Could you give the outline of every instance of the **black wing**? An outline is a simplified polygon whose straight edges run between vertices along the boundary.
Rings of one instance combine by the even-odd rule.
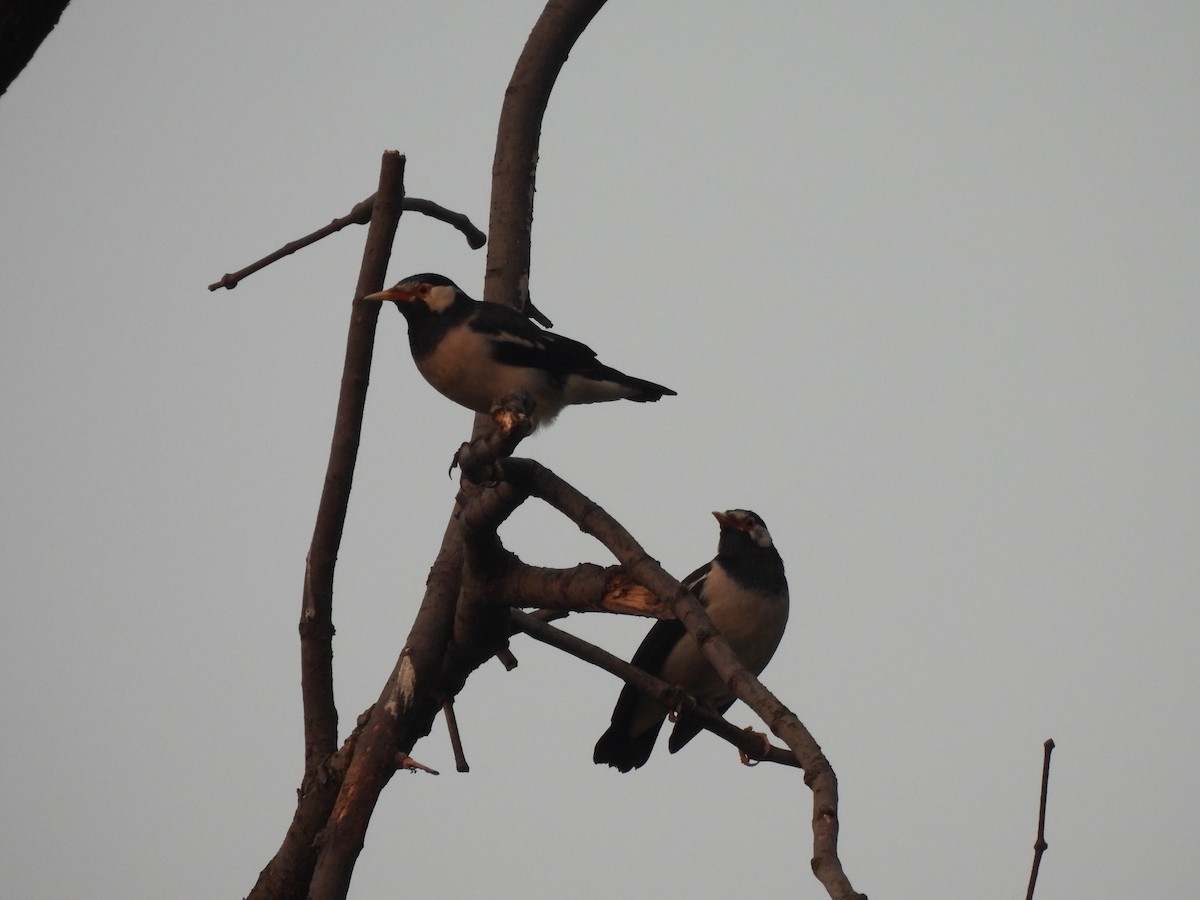
[[[668,740],[668,749],[670,753],[675,753],[685,745],[704,728],[693,717],[689,717],[686,713],[681,713],[677,718]],[[703,605],[707,605],[707,599],[704,594],[704,585],[711,571],[712,561],[701,567],[691,574],[682,584],[694,593]],[[717,711],[723,714],[732,704],[732,702],[719,707]]]
[[[595,763],[611,765],[624,772],[643,766],[650,756],[662,725],[662,718],[655,726],[640,734],[632,734],[631,729],[634,712],[642,696],[637,689],[628,684],[623,687],[612,715],[610,726],[597,742],[593,757]],[[655,623],[645,637],[632,658],[630,663],[657,677],[668,654],[687,631],[678,619],[664,619]],[[711,561],[693,572],[681,583],[703,601],[702,586],[711,569]],[[672,733],[672,741],[678,727]]]
[[[633,734],[633,719],[638,706],[645,698],[635,687],[626,683],[621,691],[611,717],[611,724],[595,745],[593,757],[594,762],[613,766],[623,773],[644,765],[650,756],[667,713],[667,709],[662,709],[662,715],[653,726],[638,734]],[[653,675],[657,675],[667,655],[686,631],[683,625],[675,619],[657,621],[637,649],[630,663]]]
[[[512,308],[491,302],[480,302],[470,325],[473,330],[488,337],[492,343],[494,359],[504,364],[538,369],[565,374],[603,368],[597,360],[595,351],[583,343],[543,329]]]

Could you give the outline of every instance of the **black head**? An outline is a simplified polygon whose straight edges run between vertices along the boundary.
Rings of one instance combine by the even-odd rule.
[[[735,579],[746,586],[774,592],[787,590],[783,562],[761,517],[748,510],[735,509],[713,513],[720,525],[720,535],[716,560]]]
[[[764,522],[756,513],[747,510],[736,509],[723,512],[713,512],[714,516],[720,524],[722,546],[728,540],[736,544],[750,543],[761,548],[773,548],[773,540]]]
[[[424,273],[405,278],[391,288],[365,296],[363,300],[374,301],[391,301],[396,303],[398,309],[407,316],[416,311],[438,314],[446,312],[461,298],[469,299],[450,278],[434,273]]]

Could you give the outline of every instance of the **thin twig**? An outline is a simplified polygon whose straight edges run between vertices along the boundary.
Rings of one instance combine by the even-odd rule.
[[[473,224],[466,215],[448,209],[430,200],[415,198],[406,198],[404,209],[408,211],[417,212],[451,225],[462,233],[471,249],[480,249],[487,243],[487,235]]]
[[[267,256],[234,273],[224,275],[220,280],[209,285],[208,290],[213,291],[222,288],[233,290],[241,280],[271,264],[347,227],[356,224],[366,224],[370,221],[377,195],[373,194],[353,207],[347,215],[333,220],[325,226],[303,237],[290,242]],[[466,215],[449,210],[431,201],[417,198],[404,198],[403,209],[423,214],[451,225],[463,233],[471,249],[478,249],[486,243],[486,235],[475,226]]]
[[[397,755],[396,764],[397,769],[413,772],[424,772],[435,776],[440,774],[437,770],[420,763],[406,754],[402,753]]]
[[[1026,900],[1032,900],[1034,893],[1042,857],[1048,845],[1045,839],[1045,825],[1048,789],[1048,782],[1051,754],[1055,746],[1053,739],[1047,739],[1044,744],[1044,756],[1039,807],[1039,818],[1031,873],[1026,896]]]
[[[443,701],[442,709],[446,722],[449,736],[456,764],[456,772],[467,773],[470,769],[464,753],[460,733],[454,708],[454,698],[448,698]]]

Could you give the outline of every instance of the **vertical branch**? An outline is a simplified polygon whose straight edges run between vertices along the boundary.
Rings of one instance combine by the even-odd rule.
[[[404,157],[392,150],[382,156],[378,195],[372,213],[351,314],[343,373],[327,470],[305,570],[300,625],[302,694],[305,742],[305,771],[293,820],[278,850],[261,872],[247,900],[298,900],[306,895],[317,860],[316,837],[327,822],[337,796],[347,758],[353,755],[356,741],[353,737],[335,758],[338,720],[332,677],[332,593],[335,563],[344,525],[361,432],[379,303],[363,304],[359,298],[382,287],[386,267],[402,208]]]
[[[550,0],[534,27],[517,62],[505,94],[500,117],[494,161],[489,231],[489,246],[484,289],[484,298],[524,309],[527,293],[535,178],[542,121],[554,83],[574,43],[601,8],[605,0]]]
[[[396,770],[397,754],[409,752],[418,739],[428,733],[441,702],[436,699],[436,681],[449,637],[461,578],[463,544],[452,536],[462,533],[458,518],[452,517],[427,581],[427,589],[407,641],[365,724],[327,823],[320,836],[319,851],[308,894],[309,900],[341,900],[347,896],[356,860],[363,847],[369,821],[381,793]]]
[[[1048,847],[1045,837],[1045,823],[1047,803],[1049,773],[1051,754],[1055,746],[1053,739],[1047,739],[1044,744],[1044,757],[1039,806],[1039,817],[1032,868],[1027,890],[1026,900],[1032,900],[1034,894],[1042,856]]]
[[[452,513],[428,582],[426,594],[404,649],[364,728],[325,832],[310,889],[310,900],[334,900],[345,896],[375,803],[395,768],[395,757],[427,732],[442,700],[436,699],[437,679],[448,644],[462,579],[462,521]],[[515,68],[501,111],[494,165],[485,298],[522,308],[527,296],[534,177],[541,123],[553,85],[572,45],[603,4],[603,0],[550,0],[530,35]],[[475,416],[475,436],[492,427],[490,419]],[[463,493],[479,489],[463,484]]]
[[[305,780],[312,779],[321,763],[336,750],[338,723],[332,676],[332,602],[334,571],[347,511],[361,433],[375,333],[380,303],[362,303],[360,297],[382,288],[389,256],[402,208],[404,157],[393,150],[383,154],[378,194],[373,209],[352,310],[330,454],[305,571],[300,623],[302,686],[305,744]]]

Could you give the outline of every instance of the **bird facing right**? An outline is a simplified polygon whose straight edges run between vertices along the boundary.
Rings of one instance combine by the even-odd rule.
[[[779,646],[788,618],[789,598],[783,562],[762,519],[753,512],[737,509],[713,513],[721,527],[717,557],[688,577],[682,584],[694,593],[742,663],[756,675],[761,673]],[[700,651],[696,642],[676,618],[657,621],[632,657],[632,664],[665,681],[681,687],[698,700],[722,713],[737,699]],[[594,761],[626,772],[646,764],[669,710],[631,686],[624,685],[613,712],[610,726],[595,745]],[[679,750],[702,729],[695,719],[682,714],[675,723],[668,745],[671,754]]]

